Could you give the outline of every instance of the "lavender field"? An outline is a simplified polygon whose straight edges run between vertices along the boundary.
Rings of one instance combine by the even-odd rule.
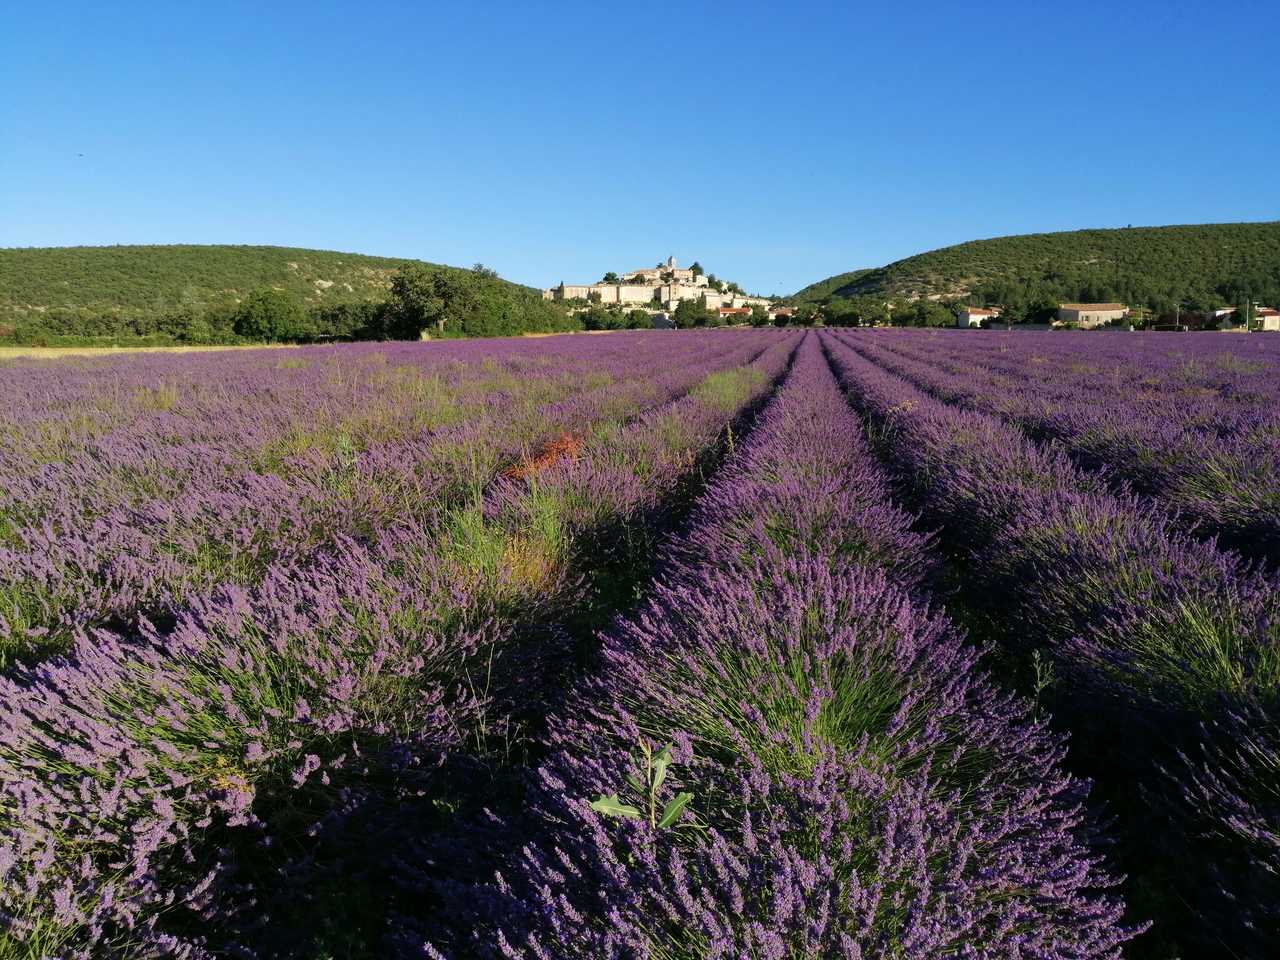
[[[1265,958],[1280,950],[1280,336],[768,329],[335,346],[0,365],[0,958],[611,958],[630,960],[845,958]]]

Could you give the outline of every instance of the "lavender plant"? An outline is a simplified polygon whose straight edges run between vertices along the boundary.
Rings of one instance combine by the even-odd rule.
[[[1060,442],[1086,467],[1105,470],[1119,485],[1129,484],[1171,508],[1183,528],[1275,565],[1280,562],[1280,428],[1275,384],[1280,381],[1280,353],[1267,338],[1193,337],[1164,353],[1144,341],[1121,340],[1119,345],[1090,343],[1087,356],[1075,340],[1074,349],[1037,335],[995,345],[989,338],[899,339],[874,345],[879,362],[944,400],[1003,417],[1029,430],[1034,437]]]
[[[883,434],[885,450],[930,518],[944,527],[965,576],[965,596],[1008,645],[1026,654],[1040,647],[1055,661],[1055,706],[1077,736],[1077,756],[1087,758],[1126,821],[1127,862],[1157,898],[1157,935],[1223,955],[1247,952],[1257,930],[1270,949],[1278,929],[1271,890],[1247,878],[1266,874],[1267,854],[1251,848],[1245,837],[1274,834],[1276,810],[1263,794],[1251,801],[1243,793],[1258,791],[1273,745],[1239,755],[1213,720],[1239,713],[1271,713],[1280,676],[1280,595],[1275,578],[1179,530],[1173,518],[1157,505],[1109,487],[1105,476],[1080,470],[1060,447],[1036,444],[1018,429],[987,415],[938,402],[869,360],[876,348],[851,336],[827,344],[850,390]],[[1190,783],[1214,783],[1217,796],[1234,783],[1237,803],[1195,803]],[[1259,777],[1231,774],[1227,761],[1259,766]],[[1222,864],[1249,863],[1253,867],[1223,875]],[[1165,814],[1160,832],[1149,829],[1153,811]],[[1270,925],[1241,921],[1249,915],[1271,917]],[[1192,756],[1206,771],[1189,771],[1184,756]],[[1196,918],[1236,916],[1225,925]],[[1231,823],[1249,810],[1243,830]]]
[[[929,544],[887,500],[887,485],[839,394],[814,337],[801,348],[792,374],[757,426],[698,504],[688,534],[670,547],[645,608],[605,634],[599,667],[579,684],[549,730],[550,757],[539,770],[535,806],[541,833],[490,886],[454,891],[471,906],[471,933],[427,952],[532,957],[1116,956],[1128,937],[1080,810],[1084,785],[1059,770],[1063,746],[1019,702],[998,692],[977,666],[977,654],[942,616],[927,610],[922,590],[931,561],[917,556]],[[642,814],[694,797],[700,830],[673,830]],[[670,743],[670,761],[655,788],[651,760],[635,744]],[[476,930],[476,904],[494,919]],[[906,580],[908,588],[891,583],[887,570]]]
[[[576,457],[558,461],[537,476],[505,479],[484,495],[479,509],[464,505],[426,526],[406,517],[365,542],[335,535],[333,548],[303,562],[274,563],[258,587],[227,585],[188,600],[172,626],[142,623],[135,632],[81,631],[69,656],[12,671],[5,684],[0,762],[0,838],[5,850],[5,950],[32,957],[56,939],[66,956],[95,956],[107,952],[198,956],[247,951],[272,932],[256,922],[306,895],[319,856],[330,873],[350,875],[352,850],[334,838],[368,836],[379,819],[422,818],[424,804],[445,820],[458,759],[483,753],[511,733],[507,705],[547,686],[537,668],[547,656],[516,657],[522,624],[544,613],[573,607],[592,577],[574,565],[573,538],[604,518],[626,517],[647,503],[662,503],[734,416],[784,370],[794,343],[769,332],[742,346],[757,362],[735,377],[734,408],[698,389],[632,423],[592,424],[601,431]],[[590,463],[646,482],[599,484]],[[708,382],[724,359],[714,357],[691,386]],[[495,681],[511,684],[506,702],[492,689]]]
[[[8,544],[0,540],[0,645],[15,653],[64,646],[77,627],[127,624],[143,614],[156,618],[192,594],[224,582],[253,584],[273,561],[301,558],[341,536],[368,537],[390,522],[433,522],[441,511],[486,485],[504,465],[550,437],[580,432],[596,420],[623,418],[668,401],[698,383],[720,359],[729,367],[757,354],[759,347],[702,341],[685,361],[650,376],[660,354],[606,352],[590,375],[563,369],[593,358],[511,357],[505,363],[426,365],[431,378],[411,364],[379,365],[371,377],[360,363],[351,364],[371,395],[351,396],[359,415],[312,409],[313,393],[288,394],[265,431],[242,410],[195,411],[172,438],[147,417],[125,443],[114,434],[12,492]],[[248,427],[249,438],[221,435],[227,415]],[[456,424],[431,425],[441,403],[465,420]],[[266,382],[245,388],[260,394],[279,372],[269,367]],[[351,388],[343,376],[331,388],[347,399]],[[149,478],[147,487],[127,493],[137,477]],[[329,378],[348,372],[340,365]]]

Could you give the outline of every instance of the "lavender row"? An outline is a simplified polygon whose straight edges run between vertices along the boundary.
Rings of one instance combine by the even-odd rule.
[[[699,501],[688,533],[669,549],[647,605],[605,634],[600,663],[549,728],[550,759],[541,767],[533,803],[542,833],[487,887],[453,890],[458,938],[426,948],[428,953],[533,958],[572,957],[1116,957],[1128,937],[1106,875],[1086,846],[1082,784],[1061,771],[1062,745],[1016,701],[996,691],[957,629],[929,608],[924,590],[934,568],[929,537],[912,532],[912,518],[892,507],[887,484],[833,378],[814,334],[800,348],[792,373],[749,438]]]
[[[312,895],[308,881],[322,865],[341,876],[356,837],[450,793],[452,776],[509,729],[510,693],[544,689],[539,662],[518,657],[522,624],[545,610],[569,607],[591,589],[593,571],[580,565],[574,547],[587,525],[625,518],[661,501],[721,436],[726,425],[785,369],[795,340],[767,332],[752,341],[768,348],[752,365],[708,374],[693,392],[635,420],[597,431],[578,454],[490,491],[481,507],[454,510],[436,524],[394,523],[367,543],[339,538],[336,549],[306,565],[276,562],[255,589],[229,586],[191,603],[170,630],[148,626],[122,637],[100,629],[78,639],[70,654],[0,680],[0,910],[6,919],[0,947],[15,956],[128,954],[197,957],[255,952],[254,945],[279,928],[278,913]]]
[[[1048,653],[1059,675],[1054,691],[1062,717],[1076,734],[1074,757],[1091,764],[1124,820],[1132,868],[1161,897],[1156,936],[1190,940],[1201,954],[1263,955],[1277,947],[1280,858],[1280,810],[1274,804],[1273,773],[1280,758],[1275,712],[1280,671],[1280,584],[1225,553],[1174,528],[1167,515],[1132,495],[1111,492],[1097,474],[1082,471],[1056,445],[1038,446],[1016,427],[984,414],[939,402],[859,354],[874,355],[861,337],[829,338],[828,349],[849,390],[883,435],[886,451],[930,520],[942,526],[958,565],[963,597],[1014,650]],[[1187,914],[1189,903],[1202,919]]]
[[[1161,369],[1159,358],[1134,351],[1127,366],[1109,366],[1105,358],[1085,357],[1078,347],[1056,363],[1028,363],[1040,349],[1041,337],[995,353],[989,339],[954,337],[942,342],[902,338],[877,344],[895,356],[883,363],[945,400],[1004,417],[1029,430],[1035,437],[1060,441],[1086,467],[1100,467],[1177,511],[1184,526],[1273,565],[1280,564],[1280,363],[1280,354],[1273,350],[1209,352],[1198,357],[1165,358],[1165,367],[1177,363],[1176,372]],[[1246,344],[1270,344],[1265,338],[1247,338]]]
[[[201,443],[180,444],[114,459],[102,457],[117,472],[132,462],[137,469],[183,477],[181,491],[119,506],[90,519],[80,515],[69,495],[64,513],[9,526],[10,547],[0,548],[0,640],[16,650],[32,642],[46,648],[64,645],[77,629],[174,607],[185,597],[223,581],[251,584],[272,561],[298,559],[342,536],[366,536],[393,518],[425,522],[469,492],[483,487],[503,464],[559,433],[580,434],[597,420],[633,414],[670,401],[718,366],[733,367],[759,352],[764,343],[730,343],[721,338],[692,344],[687,358],[657,374],[663,355],[652,347],[628,358],[611,352],[606,363],[574,378],[587,389],[571,387],[559,375],[544,380],[533,375],[512,386],[509,370],[494,384],[493,375],[471,376],[478,406],[462,423],[368,446],[315,450],[292,457],[289,476],[245,468],[229,470],[226,463],[198,466],[206,449]],[[83,475],[77,486],[93,488]]]
[[[50,506],[49,485],[93,489],[95,497],[80,504],[88,516],[129,496],[154,496],[155,487],[131,486],[130,464],[137,459],[146,462],[160,493],[180,493],[186,476],[200,481],[249,466],[281,468],[290,453],[343,433],[360,449],[378,440],[413,434],[453,419],[458,389],[481,376],[507,388],[530,376],[543,380],[567,377],[587,362],[593,367],[636,351],[653,353],[659,344],[636,339],[605,343],[591,342],[503,341],[485,351],[465,343],[361,345],[344,348],[312,347],[297,350],[128,358],[108,362],[64,363],[7,370],[0,379],[0,464],[13,484],[0,494],[4,512]],[[190,449],[200,456],[182,457]]]

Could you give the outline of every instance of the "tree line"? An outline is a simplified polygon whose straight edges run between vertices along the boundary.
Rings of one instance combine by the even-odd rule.
[[[141,343],[323,342],[337,340],[418,339],[425,333],[433,337],[503,336],[532,332],[557,332],[581,328],[581,321],[561,307],[526,289],[501,280],[494,271],[479,264],[468,271],[409,262],[393,275],[386,299],[309,306],[294,290],[266,287],[253,291],[240,302],[199,307],[186,305],[162,312],[129,314],[110,312],[87,316],[81,311],[48,309],[37,317],[10,324],[0,323],[0,338],[27,343],[65,343],[117,339]]]
[[[590,330],[646,329],[653,326],[653,316],[650,311],[642,308],[623,309],[622,305],[593,303],[577,314],[583,329]],[[729,320],[721,316],[718,310],[707,307],[705,297],[688,299],[679,302],[669,317],[670,325],[677,329],[686,329],[728,326]],[[747,320],[752,326],[766,326],[773,322],[764,306],[754,305]]]

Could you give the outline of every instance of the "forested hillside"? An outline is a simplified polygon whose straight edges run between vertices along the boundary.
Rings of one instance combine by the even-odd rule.
[[[868,268],[864,268],[840,274],[809,285],[794,294],[791,299],[804,303],[821,301],[828,298],[841,289],[854,285],[864,277],[878,271]]]
[[[1270,304],[1280,300],[1280,220],[1272,222],[1102,229],[1024,235],[972,241],[909,257],[875,270],[855,272],[814,284],[795,294],[801,302],[867,296],[887,299],[928,297],[1016,307],[1041,301],[1118,301],[1162,312],[1177,307],[1196,309],[1237,304],[1250,297]]]
[[[94,339],[216,341],[239,335],[236,316],[256,304],[290,315],[287,339],[299,336],[350,336],[362,330],[382,331],[378,315],[391,295],[393,279],[408,269],[440,278],[447,294],[465,290],[466,309],[454,311],[454,322],[444,333],[508,333],[531,329],[557,329],[563,315],[543,304],[535,290],[504,281],[484,268],[463,269],[403,259],[275,246],[163,245],[0,249],[0,338],[35,340]],[[473,329],[463,330],[463,313]]]

